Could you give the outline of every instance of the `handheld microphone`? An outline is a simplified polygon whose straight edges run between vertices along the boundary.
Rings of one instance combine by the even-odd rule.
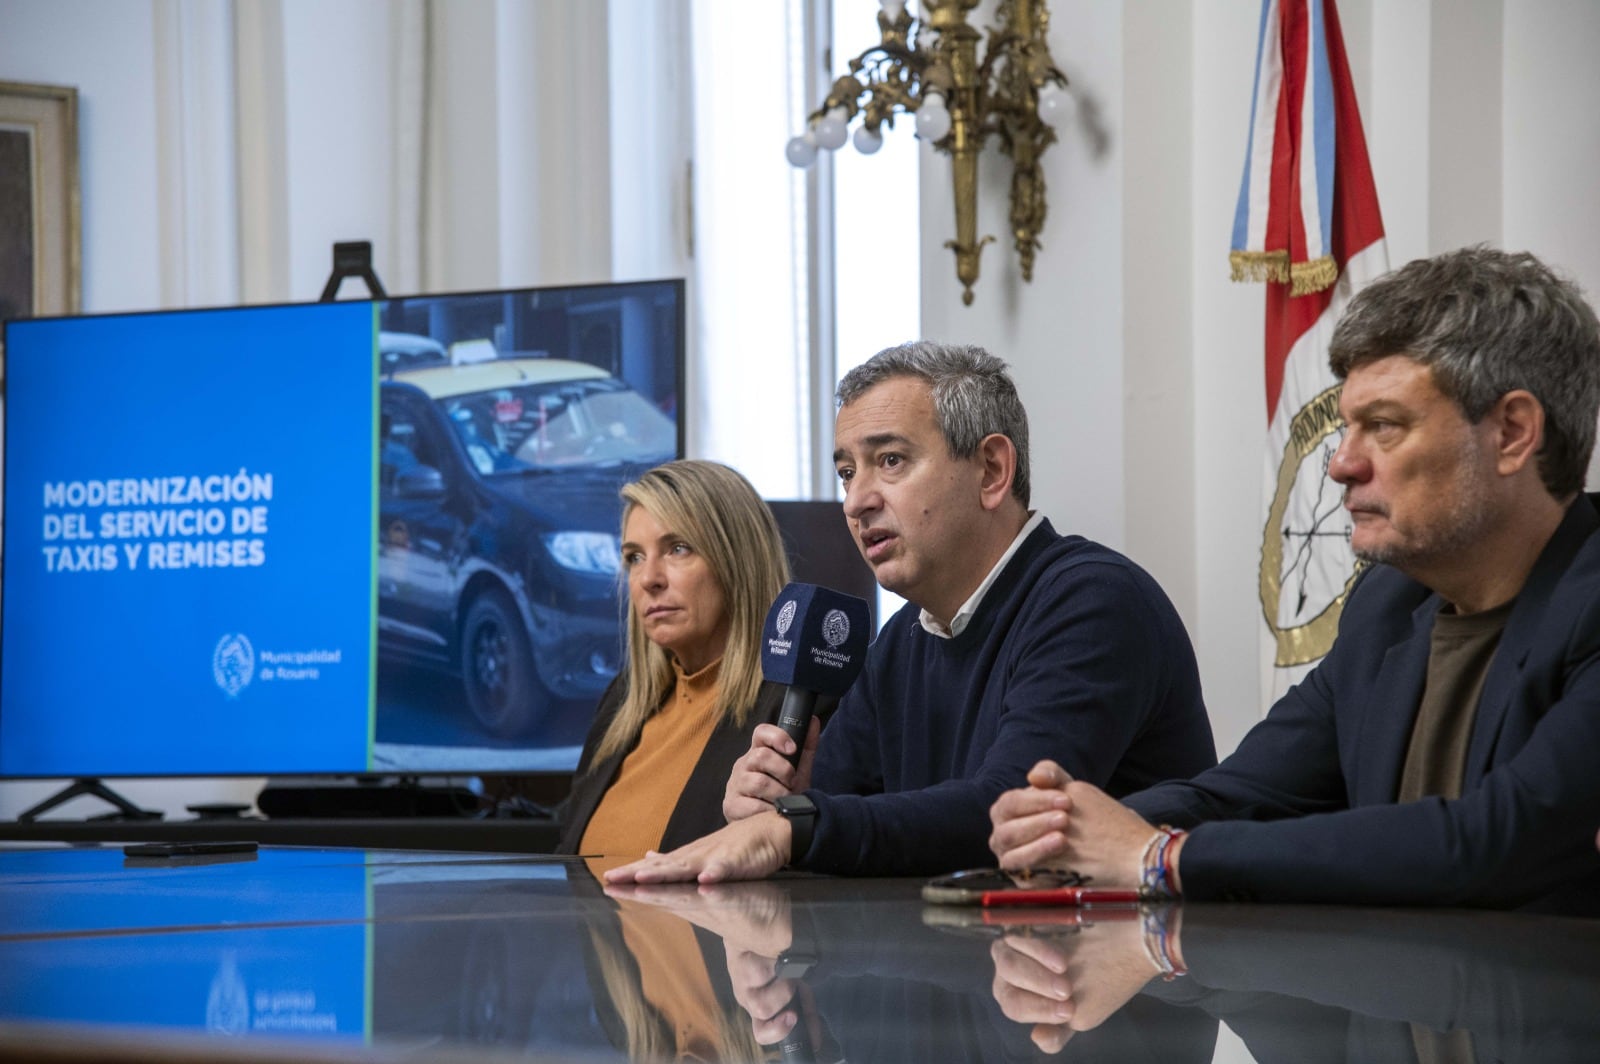
[[[845,1057],[816,1004],[808,986],[802,982],[787,1007],[794,1008],[797,1014],[797,1020],[794,1026],[778,1045],[780,1059],[786,1064],[843,1064]],[[816,963],[816,958],[810,958],[810,964]]]
[[[796,752],[789,760],[797,764],[818,695],[842,695],[859,675],[870,639],[870,610],[864,600],[817,585],[790,582],[775,600],[763,627],[761,657],[763,678],[787,687],[777,725],[796,742]]]

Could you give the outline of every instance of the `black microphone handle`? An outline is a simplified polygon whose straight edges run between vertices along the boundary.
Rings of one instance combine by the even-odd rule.
[[[785,1064],[844,1064],[845,1058],[841,1048],[835,1040],[807,988],[802,983],[789,1003],[797,1011],[797,1021],[794,1026],[779,1044],[780,1058]]]
[[[777,723],[780,728],[793,739],[796,745],[796,752],[788,758],[792,764],[797,764],[804,745],[817,698],[817,692],[791,686],[786,691]]]

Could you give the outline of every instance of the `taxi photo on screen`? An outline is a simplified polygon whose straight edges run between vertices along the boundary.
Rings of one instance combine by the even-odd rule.
[[[618,583],[620,486],[680,452],[677,402],[681,300],[677,282],[391,300],[379,305],[378,584],[378,704],[374,767],[401,771],[458,762],[463,769],[571,769],[598,698],[619,667],[622,649]]]

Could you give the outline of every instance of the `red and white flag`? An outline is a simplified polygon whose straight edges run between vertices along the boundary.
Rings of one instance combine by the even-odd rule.
[[[1351,525],[1337,485],[1327,478],[1328,462],[1341,440],[1337,382],[1327,367],[1328,344],[1335,323],[1354,292],[1389,269],[1382,222],[1334,0],[1263,0],[1249,140],[1230,257],[1234,279],[1266,281],[1265,372],[1268,430],[1265,476],[1267,502],[1258,585],[1264,620],[1262,694],[1267,707],[1329,650],[1357,564],[1349,545]]]

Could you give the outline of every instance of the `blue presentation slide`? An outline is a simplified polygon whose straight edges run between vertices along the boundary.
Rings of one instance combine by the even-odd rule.
[[[0,717],[0,776],[52,776],[293,773],[360,770],[370,762],[374,669],[376,323],[373,303],[356,302],[14,322],[7,328],[4,612],[0,640],[5,711]]]

